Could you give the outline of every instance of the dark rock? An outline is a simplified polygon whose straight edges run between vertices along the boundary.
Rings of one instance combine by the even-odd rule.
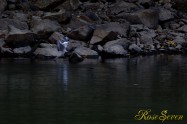
[[[84,58],[76,53],[72,53],[72,54],[69,58],[69,62],[72,63],[78,63],[83,61],[84,59]]]
[[[50,43],[55,44],[58,42],[56,41],[62,40],[64,37],[64,35],[58,32],[54,32],[49,38],[50,39],[48,39]]]
[[[7,36],[6,39],[6,43],[7,43],[14,46],[23,46],[28,45],[33,42],[34,42],[34,35],[31,31],[27,30],[21,30],[16,28],[12,26],[8,26],[10,27],[10,31]]]
[[[42,20],[41,18],[37,17],[33,17],[32,20],[31,29],[34,33],[38,35],[38,38],[46,39],[49,38],[49,37],[52,33],[61,29],[61,27],[59,23],[58,22],[46,19]]]
[[[0,13],[4,11],[7,5],[7,1],[5,0],[0,0]]]
[[[143,7],[147,9],[147,8],[151,8],[150,7],[155,5],[154,1],[152,0],[139,0],[138,3],[143,6]]]
[[[97,58],[98,57],[98,53],[95,51],[90,49],[90,48],[83,47],[79,47],[75,49],[74,52],[75,53],[76,53],[81,56],[85,58]]]

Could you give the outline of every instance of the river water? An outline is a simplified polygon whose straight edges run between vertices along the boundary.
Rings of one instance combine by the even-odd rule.
[[[86,60],[79,64],[70,64],[67,60],[49,61],[32,61],[24,59],[12,59],[0,60],[0,124],[161,124],[161,121],[143,121],[145,120],[138,121],[133,118],[139,110],[146,109],[151,109],[153,114],[160,114],[161,111],[168,110],[168,114],[183,114],[184,118],[183,121],[167,121],[166,124],[183,124],[187,123],[185,119],[187,115],[187,56],[176,55],[172,56],[156,55],[158,56],[151,56],[120,59],[102,60]]]

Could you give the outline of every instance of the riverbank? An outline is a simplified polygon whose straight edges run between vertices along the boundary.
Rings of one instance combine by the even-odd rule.
[[[86,58],[108,58],[129,57],[139,55],[148,55],[164,53],[165,54],[186,54],[187,48],[187,16],[185,12],[176,10],[176,4],[175,4],[169,0],[164,1],[144,0],[136,0],[132,1],[124,0],[109,1],[105,0],[94,2],[87,0],[83,1],[75,0],[69,0],[61,1],[57,0],[47,1],[43,4],[42,0],[31,1],[18,1],[16,2],[8,0],[1,0],[0,11],[0,58],[20,57],[36,59],[46,59],[69,58],[70,61],[82,61]],[[59,46],[59,42],[62,43],[67,42],[67,46]]]

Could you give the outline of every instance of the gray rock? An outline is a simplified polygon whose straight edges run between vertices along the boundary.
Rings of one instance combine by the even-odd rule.
[[[41,48],[56,48],[57,50],[57,45],[55,44],[42,43],[40,45]]]
[[[27,54],[28,53],[32,51],[30,50],[32,50],[30,46],[25,46],[27,47],[21,47],[13,49],[13,52],[16,54]]]
[[[116,55],[125,56],[129,53],[123,48],[123,46],[117,44],[115,45],[114,45],[107,47],[104,48],[104,52],[108,53],[109,54]]]
[[[79,47],[75,49],[74,52],[74,53],[78,53],[77,54],[86,58],[93,58],[98,57],[98,53],[95,51],[90,49],[90,48],[83,47]]]
[[[10,31],[7,36],[6,39],[6,43],[16,46],[23,46],[28,45],[32,42],[34,42],[34,35],[31,31],[27,30],[22,30],[18,29],[13,26],[8,26],[10,27]]]
[[[158,26],[159,16],[158,11],[154,9],[146,9],[132,13],[127,14],[126,12],[124,15],[124,13],[117,15],[121,18],[124,18],[132,24],[143,24],[148,27],[151,28],[156,28]]]
[[[0,19],[0,30],[7,30],[7,32],[9,27],[7,26],[11,25],[21,30],[24,30],[29,29],[29,28],[26,22],[21,22],[20,20],[14,19],[8,19],[4,18],[6,19]]]
[[[176,30],[180,31],[178,32],[183,32],[187,33],[187,25],[184,25]]]
[[[139,33],[140,35],[140,43],[141,43],[145,45],[152,45],[153,43],[153,39],[156,35],[155,31],[153,30],[145,30]]]
[[[81,27],[77,29],[73,30],[69,33],[67,35],[68,37],[74,40],[87,41],[89,41],[91,39],[93,32],[93,28],[89,26],[85,26]]]
[[[5,0],[0,0],[0,13],[4,11],[7,5],[7,1]]]
[[[70,14],[65,11],[62,11],[53,13],[49,12],[45,13],[45,15],[41,18],[46,19],[55,20],[59,22],[60,23],[65,23],[69,21],[71,16]]]
[[[47,19],[42,20],[41,18],[37,17],[33,17],[32,20],[31,29],[34,33],[38,35],[39,38],[45,39],[49,38],[50,35],[54,32],[59,30],[60,28],[61,30],[61,27],[59,23],[58,22]]]
[[[68,52],[70,52],[74,50],[79,47],[86,47],[86,43],[82,41],[70,40],[66,49],[67,49]]]
[[[112,22],[114,23],[110,23],[96,26],[96,28],[94,32],[93,36],[90,42],[90,44],[97,44],[99,43],[104,44],[104,43],[109,41],[116,40],[118,35],[120,35],[122,37],[127,37],[127,32],[128,32],[130,27],[129,23],[126,23],[120,24],[116,22]]]
[[[178,44],[181,44],[182,46],[183,43],[187,43],[187,42],[184,37],[180,36],[176,36],[173,41],[174,42]]]
[[[131,44],[129,47],[129,49],[131,52],[142,53],[143,51],[140,47],[135,44]]]
[[[159,20],[162,21],[167,21],[173,19],[174,17],[172,12],[166,9],[162,8],[160,8],[159,13]]]
[[[38,57],[39,58],[56,58],[61,57],[65,54],[61,51],[58,51],[57,48],[38,48],[34,51],[34,55]]]

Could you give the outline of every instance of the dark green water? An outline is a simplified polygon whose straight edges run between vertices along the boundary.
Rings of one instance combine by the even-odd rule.
[[[28,60],[0,60],[0,124],[161,124],[161,121],[137,121],[133,119],[140,109],[152,109],[152,114],[159,114],[163,110],[168,110],[169,114],[184,114],[184,121],[168,121],[162,124],[187,124],[187,57],[183,56],[160,56],[139,57],[128,59],[124,59],[108,60],[101,62],[97,60],[87,60],[79,64],[70,64],[66,61],[60,61],[56,62],[52,61],[46,62],[42,61],[32,62]]]

